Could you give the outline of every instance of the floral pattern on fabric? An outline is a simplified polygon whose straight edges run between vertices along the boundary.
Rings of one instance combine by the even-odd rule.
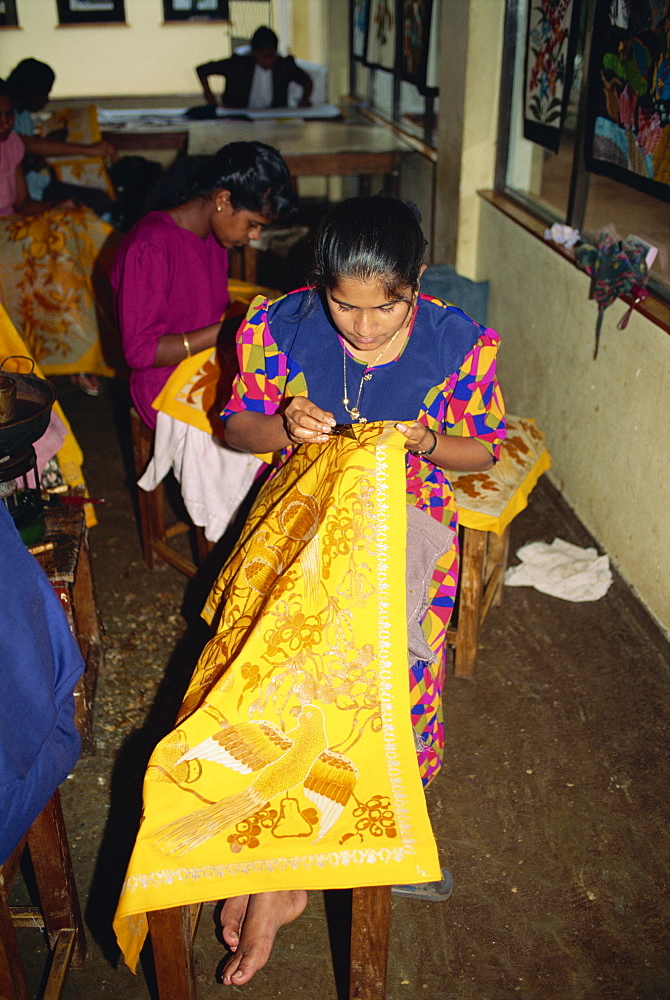
[[[0,298],[16,329],[45,374],[51,375],[86,372],[110,376],[115,370],[104,357],[102,341],[107,345],[116,341],[110,301],[105,301],[106,278],[121,235],[86,208],[55,207],[35,216],[12,215],[0,218]]]
[[[481,334],[458,368],[429,390],[417,418],[436,432],[478,438],[497,460],[505,434],[504,405],[496,374],[496,354],[500,336],[495,331],[483,328]],[[269,301],[260,297],[252,303],[245,322],[238,332],[238,356],[240,372],[224,416],[247,410],[268,414],[276,413],[284,397],[308,394],[308,379],[279,348],[272,334],[268,320]],[[422,780],[427,784],[439,770],[444,739],[441,711],[436,708],[427,713],[420,709],[424,692],[430,691],[439,698],[443,684],[447,627],[452,613],[457,590],[459,557],[457,535],[454,545],[437,563],[429,591],[429,606],[422,622],[424,635],[435,656],[435,663],[423,664],[419,680],[411,675],[412,701],[416,735],[423,747],[418,754]],[[406,453],[406,502],[426,511],[457,531],[458,521],[455,497],[447,473],[428,460]],[[460,311],[428,296],[422,296],[427,302],[467,319]],[[282,461],[286,461],[293,449],[286,449]]]

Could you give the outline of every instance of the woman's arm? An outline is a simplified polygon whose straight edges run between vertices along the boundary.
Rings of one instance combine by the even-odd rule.
[[[418,421],[409,425],[400,423],[395,426],[407,438],[407,450],[419,452],[427,450],[436,445],[426,459],[439,467],[453,471],[485,471],[493,466],[493,457],[484,444],[476,438],[441,434],[437,434]]]
[[[15,211],[20,214],[29,215],[35,215],[40,214],[51,207],[49,204],[31,199],[29,196],[24,175],[20,163],[16,168],[16,198],[13,206]]]
[[[157,343],[155,356],[152,367],[164,367],[178,364],[187,357],[191,355],[215,346],[221,327],[221,321],[217,323],[182,334],[165,334],[161,336]]]
[[[88,144],[71,142],[34,136],[20,136],[28,153],[43,156],[98,156],[114,161],[119,157],[114,145],[106,141]]]

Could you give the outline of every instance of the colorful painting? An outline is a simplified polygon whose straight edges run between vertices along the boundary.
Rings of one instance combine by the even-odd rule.
[[[531,0],[528,11],[524,92],[524,137],[554,151],[558,151],[570,90],[577,34],[579,0]]]
[[[368,65],[391,71],[395,70],[396,34],[397,30],[396,7],[395,0],[370,0],[371,8],[366,50],[366,61]]]
[[[422,91],[426,88],[426,74],[431,26],[432,0],[402,0],[402,42],[400,72],[401,78],[415,85]]]
[[[666,201],[670,201],[670,35],[668,24],[670,0],[596,0],[592,50],[590,55],[585,154],[588,169],[639,189]]]

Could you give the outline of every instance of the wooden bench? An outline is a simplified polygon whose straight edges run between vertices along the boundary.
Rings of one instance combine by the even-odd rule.
[[[459,587],[453,622],[447,632],[447,643],[454,647],[454,672],[458,677],[472,678],[476,667],[480,630],[492,605],[501,604],[508,558],[510,527],[515,516],[526,506],[528,497],[541,475],[550,467],[551,461],[542,432],[538,430],[532,419],[507,415],[507,437],[502,447],[500,461],[487,472],[453,474],[452,479],[459,515],[461,534],[461,566]]]

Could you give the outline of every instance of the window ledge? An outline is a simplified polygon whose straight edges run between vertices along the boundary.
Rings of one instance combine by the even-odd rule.
[[[544,222],[506,195],[492,190],[479,190],[479,196],[538,239],[545,245],[576,266],[576,258],[573,251],[544,238],[544,233],[547,226]],[[670,334],[670,305],[650,288],[648,298],[636,306],[637,312]],[[620,298],[629,305],[633,304],[632,296],[622,294]]]

